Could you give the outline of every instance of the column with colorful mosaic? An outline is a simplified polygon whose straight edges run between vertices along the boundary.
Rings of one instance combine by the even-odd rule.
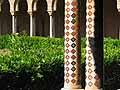
[[[95,1],[93,0],[87,0],[86,5],[86,15],[87,13],[86,20],[86,39],[87,37],[86,44],[86,73],[85,71],[86,75],[86,83],[85,90],[100,90],[100,78],[97,72],[96,71],[97,66],[96,68],[96,62],[97,58],[95,58],[96,55],[95,50],[96,52],[95,43]]]
[[[64,63],[64,88],[61,89],[64,90],[81,90],[81,86],[80,73],[80,50],[81,52],[80,47],[80,37],[79,22],[79,17],[78,12],[79,12],[78,8],[78,4],[77,0],[65,0],[65,31],[64,29],[65,36],[65,40],[64,42],[65,46],[64,61],[65,65]]]

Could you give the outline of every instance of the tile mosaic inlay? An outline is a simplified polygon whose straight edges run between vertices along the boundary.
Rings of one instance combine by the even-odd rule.
[[[87,3],[86,8],[86,14],[87,12],[86,21],[86,39],[87,37],[86,44],[86,73],[85,71],[86,75],[86,84],[85,89],[88,90],[93,90],[91,89],[99,90],[100,86],[99,88],[100,84],[100,79],[95,71],[96,71],[95,60],[95,55],[94,57],[95,49],[95,45],[94,47],[95,42],[94,40],[95,36],[94,33],[95,35],[94,29],[95,31],[94,25],[95,27],[95,13],[94,15],[95,11],[95,0],[87,0],[86,5]]]
[[[73,88],[77,86],[78,87],[79,85],[79,89],[81,87],[80,82],[80,57],[79,59],[80,55],[80,43],[77,42],[80,42],[80,38],[79,34],[80,35],[79,31],[78,18],[79,18],[78,11],[78,4],[77,0],[65,0],[65,31],[64,29],[65,35],[65,59],[64,57],[65,61],[65,72],[64,81],[65,79],[64,85],[65,83],[64,88],[67,88],[68,85],[69,87]]]

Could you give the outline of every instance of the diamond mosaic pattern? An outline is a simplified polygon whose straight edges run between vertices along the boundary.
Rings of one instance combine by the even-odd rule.
[[[77,74],[73,73],[70,75],[74,78],[76,75]]]
[[[68,20],[66,20],[66,24],[69,24],[71,22]]]
[[[76,30],[76,26],[73,25],[71,28],[72,30]]]
[[[69,79],[66,79],[66,83],[69,83]]]
[[[68,48],[70,46],[67,42],[66,47]]]
[[[78,10],[76,9],[78,8],[74,7],[70,10],[74,12]]]
[[[67,66],[70,64],[67,60],[66,63]]]
[[[69,77],[69,73],[66,73],[66,77]]]
[[[66,59],[69,59],[69,57],[70,56],[66,55]]]
[[[93,84],[94,83],[90,82],[87,84],[91,87]]]
[[[77,80],[73,79],[70,81],[74,84],[76,81]]]
[[[89,67],[88,72],[88,73],[92,73],[92,71]]]
[[[68,18],[71,16],[68,14],[65,16]]]
[[[75,36],[77,33],[76,32],[72,32],[71,35]]]
[[[74,72],[76,69],[77,68],[73,67],[70,69]]]
[[[79,46],[81,45],[77,45],[78,43],[77,44],[78,40],[78,31],[76,30],[80,30],[78,28],[77,22],[78,24],[78,20],[77,17],[78,19],[77,10],[78,12],[77,5],[77,0],[66,0],[65,3],[65,68],[66,66],[65,71],[66,69],[65,73],[66,71],[65,77],[65,81],[68,85],[69,83],[73,84],[78,83],[76,82],[80,80],[76,80],[76,73],[79,68],[79,67],[75,65],[79,65],[76,63],[79,57],[77,56],[78,54],[76,53],[81,51],[76,51],[79,49],[75,47]]]
[[[88,77],[89,81],[90,80],[93,78],[90,74]]]
[[[91,62],[88,62],[88,66],[91,67],[92,66]]]
[[[77,47],[76,46],[76,44],[74,43],[70,46],[73,48]]]
[[[68,7],[70,4],[70,2],[67,1],[66,4]]]
[[[73,18],[77,17],[76,16],[76,14],[74,13],[70,16]]]
[[[71,57],[73,60],[77,58],[75,55],[72,55]]]
[[[74,37],[70,40],[73,42],[77,41],[76,40]]]
[[[71,28],[68,26],[66,26],[66,29],[69,30]]]
[[[72,61],[71,64],[74,65],[77,63],[74,61]]]
[[[66,67],[66,71],[69,71],[69,69],[70,68]]]
[[[73,5],[71,6],[77,6],[77,2],[73,0],[71,4]]]
[[[69,36],[71,34],[68,32],[66,32],[66,35]],[[68,36],[67,39],[69,39]]]
[[[75,49],[72,49],[71,53],[73,54],[77,51]]]
[[[74,19],[72,19],[71,23],[74,24],[76,23],[76,20]]]
[[[88,21],[89,23],[92,22],[92,18],[88,18]]]
[[[96,0],[87,0],[86,9],[87,7],[86,14],[87,12],[86,21],[87,25],[86,26],[87,30],[86,28],[86,34],[87,42],[88,42],[90,43],[86,43],[86,48],[87,46],[86,51],[87,51],[86,54],[86,64],[87,62],[86,67],[87,67],[86,70],[87,71],[86,74],[86,81],[87,79],[86,86],[86,90],[89,89],[93,90],[91,89],[96,89],[100,88],[99,83],[100,78],[99,77],[96,73],[95,70],[96,72],[95,67],[96,66],[92,63],[96,62],[94,60],[93,52],[94,54],[93,50],[94,52],[94,42],[95,44],[94,40],[95,36],[94,33],[95,35],[94,31],[94,27],[95,21],[94,23],[95,17],[95,13],[94,15],[95,11],[95,3],[94,5],[95,1]],[[89,39],[92,38],[92,40]]]
[[[69,53],[69,49],[66,49],[66,53],[68,54]]]
[[[68,36],[66,39],[67,43],[69,40]]]

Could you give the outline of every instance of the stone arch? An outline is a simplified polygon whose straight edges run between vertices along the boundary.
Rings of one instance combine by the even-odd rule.
[[[37,2],[37,6],[36,19],[36,27],[37,31],[36,29],[36,35],[39,36],[49,36],[49,16],[47,10],[47,4],[46,0],[38,0]]]
[[[19,0],[16,0],[14,4],[14,6],[15,8],[14,7],[15,11],[19,11]]]
[[[34,0],[32,4],[33,11],[36,11],[37,9],[37,4],[38,0]]]
[[[1,11],[1,6],[3,2],[3,0],[0,0],[0,13]]]
[[[3,34],[11,33],[12,29],[11,25],[12,27],[11,20],[10,7],[9,1],[7,0],[3,0],[2,4],[1,2],[1,6],[0,19],[0,33]]]
[[[64,7],[65,3],[64,5],[64,0],[57,0],[57,2],[53,4],[55,5],[56,3],[56,6],[53,6],[56,7],[56,10],[53,14],[54,14],[53,17],[53,21],[54,23],[53,22],[53,26],[54,24],[53,29],[55,29],[55,36],[58,37],[64,36]],[[55,9],[55,8],[54,8],[54,9]]]
[[[119,38],[119,35],[118,35],[120,27],[120,18],[119,14],[117,10],[117,0],[105,0],[103,1],[104,5],[103,3],[104,7],[103,5],[104,9],[103,13],[104,19],[104,36],[106,37]],[[109,5],[108,3],[109,1]]]
[[[28,9],[28,5],[27,0],[20,0],[18,4],[18,7],[19,11],[17,15],[18,24],[17,27],[17,32],[19,33],[25,31],[28,35],[29,33],[29,21],[30,23],[29,19],[29,15],[27,11]]]

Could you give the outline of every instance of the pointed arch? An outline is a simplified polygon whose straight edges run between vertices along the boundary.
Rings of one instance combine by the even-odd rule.
[[[3,0],[0,0],[0,13],[1,11],[1,6],[3,2]]]
[[[37,2],[37,6],[36,19],[36,35],[39,36],[49,36],[49,16],[47,12],[47,4],[46,0],[38,0]]]
[[[14,6],[15,8],[14,9],[15,11],[19,11],[19,1],[21,0],[15,0]]]
[[[64,7],[65,5],[64,0],[58,0],[56,1],[56,5],[55,8],[56,6],[56,11],[52,14],[54,14],[53,17],[53,21],[54,23],[53,26],[54,24],[53,29],[55,29],[55,36],[58,37],[63,37],[64,35]],[[55,4],[54,3],[54,5],[55,5]]]
[[[27,0],[19,0],[19,3],[17,0],[16,4],[17,6],[18,5],[18,9],[19,11],[17,15],[18,19],[16,20],[18,20],[18,24],[17,29],[19,33],[23,32],[23,31],[27,33],[28,35],[29,33],[29,21],[30,23],[29,19],[29,15],[27,11],[28,9],[28,5]],[[18,4],[17,4],[17,3],[18,3]]]
[[[34,12],[35,11],[37,10],[37,4],[38,0],[33,0],[32,6]]]
[[[1,8],[0,21],[0,30],[1,34],[4,34],[11,33],[12,29],[11,24],[12,26],[11,22],[11,18],[10,9],[10,5],[8,0],[3,0],[1,4]]]

